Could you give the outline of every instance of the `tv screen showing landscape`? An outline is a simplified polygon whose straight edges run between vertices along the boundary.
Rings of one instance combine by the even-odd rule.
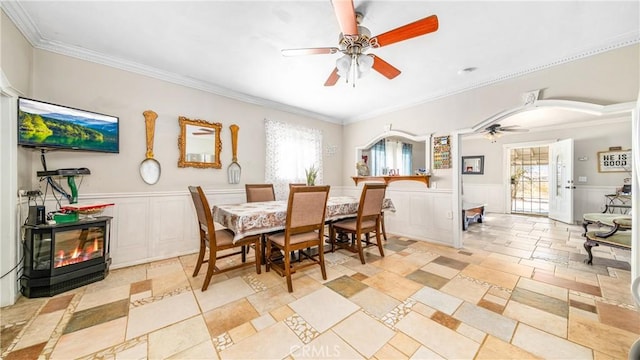
[[[117,153],[119,152],[119,118],[112,116],[97,113],[25,98],[18,98],[18,144],[26,147],[78,150]]]

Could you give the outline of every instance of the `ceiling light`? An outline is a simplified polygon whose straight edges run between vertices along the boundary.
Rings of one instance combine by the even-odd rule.
[[[355,87],[356,79],[360,78],[369,73],[373,65],[374,61],[373,57],[366,54],[352,53],[354,54],[347,54],[341,57],[336,60],[336,67],[338,71],[338,75],[347,79],[347,82],[351,81],[354,88]]]
[[[484,138],[488,139],[489,140],[493,143],[495,143],[497,139],[501,137],[502,135],[501,133],[491,132],[484,134]]]
[[[466,68],[465,68],[458,70],[458,74],[461,75],[467,74],[473,72],[477,70],[477,67],[468,67]]]
[[[344,55],[336,60],[336,67],[338,70],[338,75],[341,77],[346,77],[349,73],[349,71],[351,67],[351,60],[352,62],[351,56],[347,55]]]

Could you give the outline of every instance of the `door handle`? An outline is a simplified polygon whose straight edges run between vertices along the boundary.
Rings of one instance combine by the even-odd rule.
[[[565,186],[565,189],[576,189],[576,186]]]

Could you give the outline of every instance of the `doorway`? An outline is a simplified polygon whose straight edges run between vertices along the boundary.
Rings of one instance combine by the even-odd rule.
[[[548,216],[549,212],[549,147],[545,145],[543,146],[536,146],[516,148],[509,149],[509,161],[511,193],[510,200],[511,207],[510,212],[514,214]]]

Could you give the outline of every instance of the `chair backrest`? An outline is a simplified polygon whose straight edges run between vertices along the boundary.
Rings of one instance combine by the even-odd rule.
[[[305,183],[289,183],[289,187],[290,189],[295,186],[307,186],[307,184]]]
[[[245,186],[246,196],[247,202],[252,202],[275,201],[275,193],[273,184],[246,184]]]
[[[385,184],[365,184],[361,194],[358,211],[358,217],[359,221],[375,216],[379,216],[381,213],[387,185]]]
[[[329,194],[330,186],[325,185],[323,186],[292,186],[289,194],[285,230],[290,235],[317,230],[323,231],[326,211],[326,205]]]
[[[196,211],[199,228],[201,235],[206,235],[206,239],[211,243],[210,246],[215,246],[215,229],[213,221],[212,210],[209,205],[208,201],[201,187],[199,186],[188,186]]]

